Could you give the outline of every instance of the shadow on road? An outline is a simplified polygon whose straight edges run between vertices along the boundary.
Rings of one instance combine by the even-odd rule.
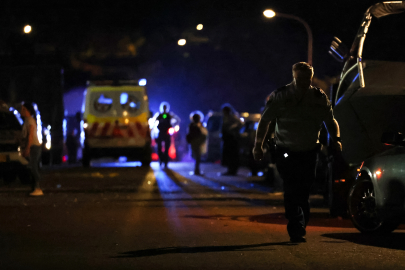
[[[185,215],[186,218],[206,219],[223,220],[230,220],[250,222],[254,222],[272,224],[287,225],[287,220],[284,215],[284,213],[270,213],[272,214],[256,215],[251,216],[247,215],[244,216],[240,215],[217,215],[207,216]],[[311,213],[310,220],[308,226],[325,227],[351,228],[354,227],[349,219],[345,219],[331,218],[328,213]]]
[[[220,246],[211,246],[189,247],[185,246],[179,247],[168,247],[164,248],[148,249],[132,251],[124,252],[117,256],[112,256],[109,258],[127,258],[146,257],[153,256],[170,254],[191,253],[198,253],[219,252],[236,251],[238,250],[249,251],[267,250],[265,251],[274,250],[275,249],[254,249],[260,247],[264,247],[285,245],[290,246],[297,245],[296,243],[286,242],[277,242],[275,243],[268,243],[249,245],[242,245]]]
[[[405,250],[405,233],[394,233],[389,234],[385,235],[377,235],[373,236],[360,233],[336,233],[324,234],[321,236],[338,240],[343,240],[362,245],[378,247],[385,248],[400,250]]]

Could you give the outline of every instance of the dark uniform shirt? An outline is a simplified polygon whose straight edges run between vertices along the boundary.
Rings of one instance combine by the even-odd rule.
[[[332,108],[328,98],[324,92],[320,89],[312,86],[306,90],[295,89],[293,82],[272,93],[261,118],[266,121],[276,121],[275,134],[276,145],[287,148],[293,151],[306,151],[314,149],[319,142],[319,135],[322,122],[334,119]]]

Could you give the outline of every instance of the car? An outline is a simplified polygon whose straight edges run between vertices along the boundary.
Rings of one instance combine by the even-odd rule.
[[[358,174],[355,181],[350,190],[348,198],[348,211],[351,219],[355,227],[360,231],[364,233],[387,233],[396,229],[401,223],[405,215],[405,143],[403,134],[401,133],[388,132],[383,134],[381,142],[394,146],[381,153],[365,160],[358,169]]]
[[[125,156],[132,160],[141,161],[142,166],[148,167],[151,162],[151,135],[148,120],[150,117],[150,112],[147,92],[144,84],[137,81],[120,80],[108,81],[90,81],[84,93],[82,133],[84,138],[84,146],[82,158],[82,163],[84,167],[88,167],[92,158],[109,157],[117,158],[121,156]]]
[[[401,1],[375,3],[365,13],[349,52],[337,37],[333,41],[329,52],[337,59],[344,63],[338,85],[334,87],[331,96],[334,115],[340,127],[340,135],[343,148],[342,152],[329,155],[328,172],[328,198],[331,215],[336,216],[343,216],[347,214],[347,198],[352,187],[356,180],[357,170],[363,161],[373,158],[386,150],[386,145],[380,141],[382,136],[385,132],[403,132],[405,120],[405,94],[404,90],[405,80],[405,58],[402,41],[405,35],[400,26],[405,24],[405,2]]]
[[[14,113],[18,113],[16,110],[7,108],[9,107],[3,103],[0,106],[0,176],[6,184],[13,182],[18,177],[22,183],[30,183],[30,172],[27,166],[28,162],[22,155],[20,146],[22,134],[22,127]]]

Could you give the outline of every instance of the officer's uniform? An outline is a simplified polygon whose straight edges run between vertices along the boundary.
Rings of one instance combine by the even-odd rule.
[[[319,135],[322,123],[325,121],[330,121],[334,119],[332,108],[328,98],[324,92],[320,89],[312,86],[305,91],[295,89],[293,83],[276,90],[272,93],[268,102],[262,115],[262,119],[267,122],[272,121],[276,121],[275,133],[276,149],[276,165],[280,175],[283,180],[286,217],[289,221],[287,227],[290,237],[300,237],[306,234],[305,228],[309,219],[309,196],[310,188],[315,179],[315,173],[317,158],[317,153],[319,149]]]

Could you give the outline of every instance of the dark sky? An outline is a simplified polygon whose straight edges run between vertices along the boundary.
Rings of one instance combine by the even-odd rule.
[[[314,39],[313,64],[315,69],[315,75],[321,79],[337,75],[341,67],[328,53],[328,48],[335,35],[350,47],[363,15],[370,5],[379,1],[327,0],[287,0],[265,1],[227,0],[223,1],[205,0],[183,1],[185,0],[115,1],[34,1],[2,0],[0,6],[3,14],[0,19],[2,34],[8,29],[21,29],[24,24],[31,24],[35,30],[35,42],[57,44],[62,55],[62,63],[67,70],[67,86],[82,86],[88,74],[75,72],[69,65],[71,51],[80,52],[86,50],[87,42],[93,36],[129,35],[134,40],[144,37],[145,41],[139,48],[136,57],[116,60],[109,59],[110,64],[129,65],[135,68],[140,76],[147,77],[152,110],[156,111],[159,103],[164,100],[169,101],[172,105],[172,110],[185,119],[193,109],[199,109],[206,113],[209,109],[216,110],[225,102],[230,102],[239,111],[258,112],[268,94],[291,80],[291,65],[297,61],[307,61],[307,37],[304,27],[295,21],[281,18],[269,20],[264,19],[262,13],[264,9],[271,8],[278,12],[295,15],[305,20],[312,28]],[[177,39],[190,36],[208,38],[209,42],[190,42],[184,47],[177,46]],[[204,30],[197,33],[195,26],[199,23],[204,24]],[[101,40],[99,46],[104,46],[105,38]],[[98,63],[93,59],[86,59],[90,63]],[[70,78],[68,69],[72,69]]]

